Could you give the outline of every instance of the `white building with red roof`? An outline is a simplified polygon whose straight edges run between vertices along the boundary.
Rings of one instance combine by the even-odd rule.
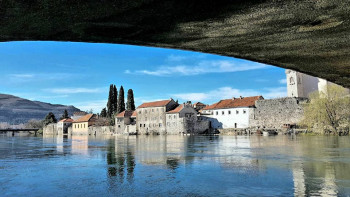
[[[60,120],[57,124],[57,134],[59,135],[63,135],[68,134],[68,128],[71,127],[74,120],[69,118],[64,119]]]
[[[216,129],[239,128],[245,128],[249,127],[249,123],[250,117],[254,112],[255,106],[255,102],[258,100],[265,99],[261,96],[253,96],[251,97],[242,97],[222,100],[206,107],[201,110],[201,115],[207,118],[211,123],[211,127]]]

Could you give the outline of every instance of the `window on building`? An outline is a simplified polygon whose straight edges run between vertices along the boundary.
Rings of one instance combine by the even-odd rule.
[[[239,114],[239,110],[236,110],[236,114]]]
[[[79,125],[78,123],[78,127],[79,129]]]
[[[170,122],[167,122],[167,126],[170,126]]]
[[[216,111],[216,115],[218,115],[218,111]]]
[[[228,112],[229,116],[231,113],[230,109]]]
[[[122,126],[118,125],[118,129],[119,128]]]
[[[84,128],[86,128],[86,125],[84,123]]]
[[[174,119],[176,119],[176,115],[174,115]]]
[[[76,125],[74,125],[75,127],[76,129]]]
[[[169,119],[171,119],[171,115],[169,115]]]
[[[146,127],[145,123],[144,126],[145,127]]]
[[[159,127],[162,127],[162,123],[159,123]]]
[[[141,110],[137,113],[141,114]]]
[[[246,114],[246,110],[243,110],[243,114]]]
[[[142,124],[140,124],[140,127],[142,127]]]
[[[224,115],[224,111],[222,111],[222,115]]]
[[[295,82],[293,77],[290,77],[290,81],[289,79],[290,85],[293,85]]]

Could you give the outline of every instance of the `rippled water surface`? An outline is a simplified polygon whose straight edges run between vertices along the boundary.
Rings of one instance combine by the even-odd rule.
[[[76,136],[66,138],[60,137],[12,137],[0,136],[0,196],[152,196],[295,196],[350,196],[350,137],[301,137],[279,136],[274,137],[214,136],[133,136],[108,137]]]

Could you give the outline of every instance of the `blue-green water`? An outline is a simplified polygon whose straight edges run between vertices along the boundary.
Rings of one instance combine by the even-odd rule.
[[[12,137],[0,136],[0,196],[142,196],[319,196],[350,196],[350,137],[299,137],[281,136],[271,137],[255,136],[251,137],[239,136],[141,136],[97,137],[74,136],[69,138],[57,137]]]

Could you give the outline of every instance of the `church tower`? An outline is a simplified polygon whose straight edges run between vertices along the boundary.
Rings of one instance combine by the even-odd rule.
[[[285,74],[286,72],[287,82],[287,92],[288,97],[299,97],[308,98],[310,93],[318,90],[318,84],[319,82],[318,78],[299,72],[288,69],[286,69]]]

